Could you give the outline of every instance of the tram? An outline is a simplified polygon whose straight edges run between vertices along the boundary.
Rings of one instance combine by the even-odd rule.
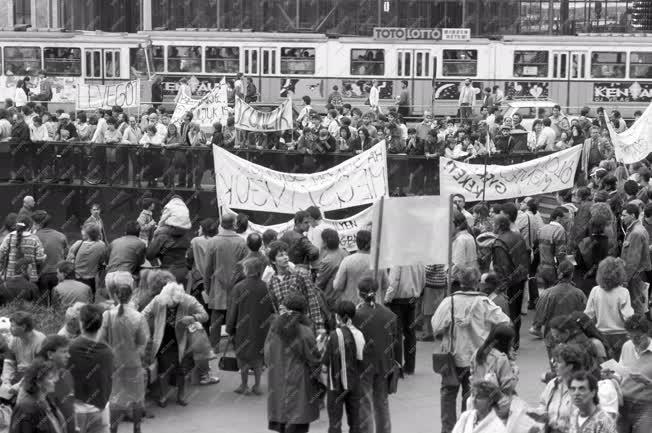
[[[625,117],[631,117],[634,111],[644,109],[652,100],[652,35],[506,36],[497,39],[475,38],[465,41],[402,40],[396,41],[381,41],[366,37],[332,37],[324,34],[260,33],[248,31],[217,31],[206,29],[178,29],[171,31],[150,31],[127,34],[95,32],[29,31],[0,31],[0,97],[12,97],[12,88],[17,80],[43,69],[56,83],[53,102],[74,102],[74,86],[78,83],[106,83],[137,78],[148,80],[155,74],[161,76],[165,100],[171,101],[176,93],[180,78],[187,77],[195,95],[202,96],[223,79],[232,83],[239,71],[252,78],[260,94],[259,101],[273,104],[289,96],[299,99],[305,95],[310,96],[316,109],[322,108],[335,85],[346,101],[355,106],[364,106],[373,79],[380,82],[381,105],[391,105],[401,89],[401,81],[407,81],[413,113],[417,115],[430,108],[437,114],[456,114],[460,81],[469,78],[478,90],[478,106],[481,105],[481,88],[497,86],[504,90],[507,100],[530,99],[552,99],[574,114],[584,105],[620,110]],[[149,86],[143,85],[142,101],[149,101]]]

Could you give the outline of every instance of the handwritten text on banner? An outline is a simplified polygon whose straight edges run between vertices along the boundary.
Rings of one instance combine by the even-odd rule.
[[[372,203],[380,197],[388,194],[388,188],[385,146],[381,143],[362,153],[353,157],[330,169],[312,174],[294,174],[275,171],[247,161],[215,145],[213,150],[216,178],[216,191],[219,204],[231,208],[284,213],[294,213],[298,210],[314,205],[325,211],[340,209]]]
[[[627,164],[633,164],[647,157],[652,150],[652,104],[650,104],[641,117],[634,122],[630,128],[620,133],[616,132],[610,120],[607,118],[605,113],[606,122],[614,148],[617,161]]]
[[[208,93],[202,98],[197,100],[185,97],[180,99],[175,106],[175,110],[172,116],[171,122],[175,124],[180,124],[183,120],[184,115],[188,112],[193,113],[193,122],[197,123],[204,129],[212,127],[214,123],[219,122],[224,126],[231,111],[229,107],[220,101],[219,88],[215,87],[212,92]]]
[[[237,129],[252,131],[279,131],[288,130],[293,128],[292,106],[291,100],[287,99],[283,102],[275,109],[271,111],[265,111],[259,110],[248,104],[240,98],[236,97],[235,110],[235,125]]]
[[[558,191],[572,187],[580,155],[582,150],[582,146],[575,147],[525,162],[508,166],[492,165],[486,165],[486,172],[484,164],[468,164],[442,157],[439,162],[440,178],[440,189],[442,195],[455,194],[461,194],[469,201],[478,201],[483,199],[483,188],[485,200],[499,200]]]
[[[78,88],[77,99],[77,110],[92,110],[104,108],[110,108],[114,106],[118,106],[123,108],[138,107],[140,103],[140,81],[137,80],[133,81],[104,85],[94,84],[80,84]]]

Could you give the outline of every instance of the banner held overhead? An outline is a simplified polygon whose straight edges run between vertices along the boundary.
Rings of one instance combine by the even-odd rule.
[[[105,85],[95,84],[79,84],[76,105],[77,110],[94,110],[104,108],[110,108],[114,106],[118,106],[124,108],[138,107],[140,104],[140,80]]]
[[[260,132],[289,130],[293,128],[292,104],[290,99],[286,99],[275,109],[268,112],[259,110],[243,101],[241,98],[236,97],[235,108],[235,125],[237,129]]]

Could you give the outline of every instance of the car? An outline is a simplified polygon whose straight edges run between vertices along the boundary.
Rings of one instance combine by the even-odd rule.
[[[521,100],[517,101],[507,101],[505,107],[502,111],[503,117],[511,117],[515,114],[520,114],[522,119],[521,124],[524,127],[529,131],[532,131],[532,126],[540,110],[544,109],[545,115],[543,116],[550,116],[552,113],[552,109],[557,103],[553,101],[531,100]],[[579,116],[566,116],[570,122]]]

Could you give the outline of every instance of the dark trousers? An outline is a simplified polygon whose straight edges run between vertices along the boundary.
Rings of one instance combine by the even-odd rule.
[[[329,421],[328,433],[342,433],[343,416],[345,410],[349,427],[349,433],[360,433],[359,409],[361,396],[359,391],[348,390],[350,391],[328,391],[327,396],[327,410]]]
[[[618,432],[623,433],[649,433],[652,425],[652,402],[648,401],[638,401],[628,398],[624,398],[624,407],[620,410],[627,415],[618,417]]]
[[[83,278],[77,278],[76,280],[83,283],[87,285],[91,288],[93,302],[95,300],[96,292],[96,278],[85,279]]]
[[[209,339],[212,346],[217,352],[218,347],[221,337],[221,325],[225,324],[226,314],[226,310],[211,310],[210,323]]]
[[[509,302],[509,315],[514,327],[515,332],[514,347],[518,348],[520,344],[521,313],[524,293],[525,280],[511,285],[507,289],[507,295]]]
[[[403,299],[395,299],[389,304],[389,308],[397,317],[399,337],[399,342],[403,338],[403,348],[396,348],[395,353],[397,362],[402,365],[405,373],[410,374],[414,373],[415,368],[416,346],[416,312],[417,298],[407,298]],[[403,357],[405,360],[403,364]]]
[[[52,290],[58,283],[57,273],[44,273],[39,276],[38,284],[40,295],[40,302],[48,305],[52,305]]]
[[[456,370],[460,384],[454,386],[446,385],[441,385],[440,396],[442,433],[451,433],[457,421],[457,406],[456,402],[460,387],[462,388],[462,399],[461,410],[463,413],[466,409],[466,401],[470,394],[470,369],[467,367],[462,368],[456,367]]]
[[[473,113],[473,109],[471,105],[467,103],[460,106],[459,110],[460,118],[463,120],[467,119],[471,117]]]
[[[376,373],[373,367],[365,370],[361,377],[361,385],[363,397],[360,401],[360,431],[363,433],[391,433],[391,423],[388,396],[387,379],[385,375]]]
[[[530,260],[529,275],[528,288],[530,300],[529,301],[529,306],[532,310],[536,305],[539,295],[538,289],[537,270],[540,260],[538,250],[533,255],[531,262]]]

